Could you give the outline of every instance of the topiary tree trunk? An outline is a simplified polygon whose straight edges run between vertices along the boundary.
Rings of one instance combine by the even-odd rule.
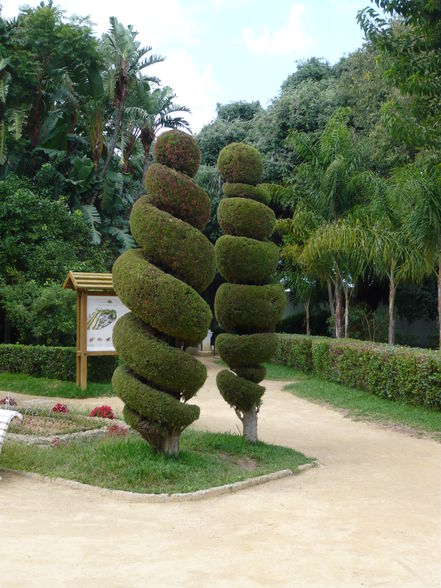
[[[199,417],[199,407],[186,403],[204,383],[207,375],[205,366],[185,350],[185,346],[198,344],[206,335],[211,321],[211,310],[199,293],[208,287],[215,275],[214,247],[201,232],[209,220],[210,202],[208,195],[192,179],[199,166],[200,158],[199,149],[191,136],[180,131],[170,131],[161,135],[154,146],[155,163],[149,168],[146,178],[146,195],[140,198],[133,207],[130,220],[132,234],[140,248],[127,251],[118,258],[113,267],[113,279],[115,290],[123,302],[131,311],[117,321],[113,334],[114,345],[124,363],[114,372],[112,383],[115,391],[125,404],[123,414],[127,423],[144,437],[156,451],[169,455],[178,455],[181,431]]]
[[[244,144],[232,143],[220,152],[218,166],[220,173],[228,181],[223,186],[224,198],[218,206],[218,221],[225,235],[219,238],[215,246],[217,268],[226,281],[217,291],[215,301],[215,314],[220,325],[227,332],[217,336],[216,343],[219,354],[231,369],[221,371],[217,377],[217,384],[222,396],[235,410],[243,426],[243,435],[250,442],[257,442],[257,418],[265,388],[258,384],[265,378],[266,370],[262,363],[271,359],[276,348],[275,326],[281,317],[286,303],[284,288],[280,283],[270,283],[278,263],[279,253],[277,246],[268,240],[274,230],[275,222],[274,212],[268,207],[269,199],[267,193],[256,186],[262,176],[262,158],[257,150]]]

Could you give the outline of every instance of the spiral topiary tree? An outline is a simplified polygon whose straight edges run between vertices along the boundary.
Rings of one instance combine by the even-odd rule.
[[[145,438],[155,450],[171,455],[178,455],[180,433],[200,415],[199,407],[187,403],[204,383],[207,376],[206,367],[184,349],[188,346],[197,344],[206,336],[211,320],[210,306],[199,295],[213,280],[215,273],[214,247],[201,232],[209,220],[210,202],[208,195],[192,179],[199,166],[200,158],[199,148],[191,136],[180,131],[171,131],[163,134],[157,139],[154,149],[156,162],[149,168],[146,178],[146,194],[135,203],[131,212],[130,223],[132,234],[140,249],[126,251],[115,261],[112,272],[115,291],[131,312],[118,319],[113,332],[114,345],[124,363],[115,370],[112,381],[114,390],[125,404],[123,412],[125,421]]]
[[[227,282],[221,285],[216,294],[215,303],[215,314],[220,325],[227,332],[218,336],[216,342],[218,352],[231,369],[218,372],[217,383],[221,395],[234,409],[243,425],[243,435],[250,442],[257,441],[257,418],[265,388],[258,384],[266,377],[266,370],[262,363],[272,358],[276,348],[275,326],[281,317],[286,303],[284,288],[280,283],[270,283],[278,263],[279,255],[277,246],[269,240],[275,225],[275,213],[268,207],[269,199],[265,191],[257,186],[262,174],[262,158],[255,148],[239,143],[233,143],[221,150],[218,160],[218,169],[226,182],[223,186],[224,197],[218,206],[218,221],[225,234],[215,243],[216,266]]]

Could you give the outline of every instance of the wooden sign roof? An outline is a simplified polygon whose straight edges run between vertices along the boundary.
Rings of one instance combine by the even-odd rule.
[[[98,273],[76,272],[70,271],[67,276],[62,288],[68,288],[76,291],[95,292],[105,292],[107,293],[114,292],[113,282],[111,273]]]

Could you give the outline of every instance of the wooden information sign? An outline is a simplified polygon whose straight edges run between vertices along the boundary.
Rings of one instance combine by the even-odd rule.
[[[113,287],[112,274],[74,272],[70,271],[64,283],[63,288],[68,288],[76,291],[77,295],[76,361],[76,384],[83,390],[87,388],[87,356],[117,355],[112,340],[112,334],[113,328],[118,318],[129,311],[116,295]]]

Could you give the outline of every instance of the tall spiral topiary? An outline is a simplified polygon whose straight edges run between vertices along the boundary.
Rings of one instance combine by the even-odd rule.
[[[155,451],[176,455],[179,450],[179,438],[182,430],[199,417],[199,406],[186,403],[204,383],[207,375],[205,366],[185,351],[185,347],[199,343],[206,336],[211,320],[210,306],[199,295],[213,280],[215,273],[214,247],[201,232],[209,220],[210,202],[208,195],[192,179],[199,166],[200,158],[199,148],[191,136],[180,131],[171,131],[163,134],[157,139],[154,149],[156,162],[149,168],[146,178],[146,194],[135,203],[131,212],[130,223],[132,234],[140,249],[126,251],[115,261],[112,272],[115,291],[131,312],[118,319],[113,332],[114,345],[124,363],[115,370],[112,381],[114,390],[125,404],[123,412],[125,421],[148,441]]]
[[[243,435],[250,442],[257,441],[257,418],[265,388],[258,384],[266,377],[266,370],[262,363],[272,358],[276,348],[275,325],[282,316],[286,301],[284,289],[280,283],[270,283],[278,263],[279,255],[277,246],[269,240],[275,225],[275,213],[268,207],[269,199],[265,191],[255,185],[260,181],[263,169],[261,156],[255,148],[239,143],[232,143],[219,152],[218,169],[226,182],[223,186],[224,197],[218,206],[218,221],[225,234],[216,241],[215,250],[217,268],[226,281],[217,291],[215,301],[215,314],[220,325],[226,332],[217,337],[216,344],[220,355],[231,369],[218,372],[217,383],[221,395],[235,410],[243,425]]]

